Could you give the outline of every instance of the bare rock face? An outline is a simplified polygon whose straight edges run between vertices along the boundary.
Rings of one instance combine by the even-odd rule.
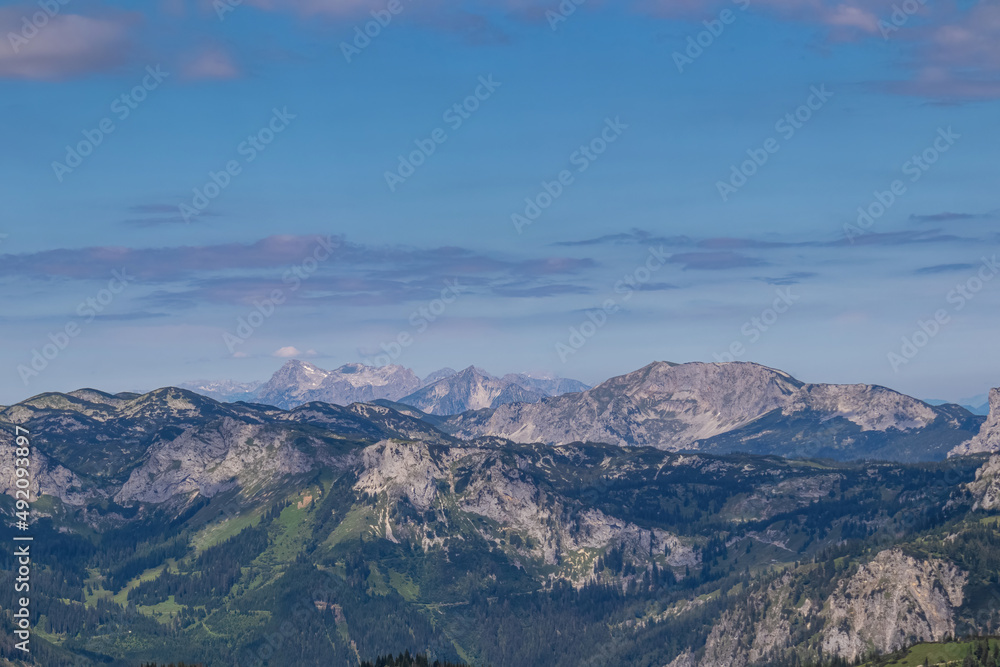
[[[981,509],[989,511],[1000,509],[1000,455],[995,455],[976,472],[976,480],[968,485],[968,489],[976,499],[974,509]]]
[[[932,407],[918,400],[883,387],[863,384],[850,385],[811,384],[802,387],[783,410],[783,414],[790,415],[803,410],[810,410],[829,415],[838,415],[856,424],[866,431],[884,431],[891,428],[906,430],[924,428],[936,419],[937,413]]]
[[[952,450],[949,455],[965,455],[970,454],[1000,452],[1000,388],[995,388],[990,390],[989,399],[989,415],[978,435]]]
[[[823,657],[837,656],[851,663],[872,650],[885,654],[922,641],[940,641],[955,632],[955,612],[962,604],[968,575],[951,563],[937,559],[917,560],[894,548],[879,553],[872,561],[862,566],[851,576],[840,581],[834,593],[827,600],[795,599],[793,574],[788,573],[748,597],[745,606],[725,611],[711,629],[700,660],[690,649],[671,662],[672,667],[745,667],[785,662],[802,648],[801,641],[810,635],[810,628],[824,628],[819,636]]]
[[[362,455],[363,470],[355,486],[357,490],[375,495],[383,494],[393,501],[405,499],[417,510],[425,512],[431,509],[437,494],[436,486],[437,480],[446,478],[448,474],[448,464],[451,458],[449,450],[444,450],[443,456],[434,457],[426,443],[404,442],[386,440],[366,448]]]
[[[361,468],[355,490],[388,498],[390,503],[405,502],[424,516],[418,534],[426,534],[430,524],[437,520],[469,523],[469,517],[477,517],[475,524],[494,528],[480,528],[485,539],[496,543],[499,536],[517,534],[522,541],[516,549],[521,556],[549,565],[561,564],[571,554],[588,562],[577,570],[575,580],[582,583],[594,574],[589,562],[596,559],[598,552],[610,546],[620,547],[625,554],[641,559],[652,553],[665,554],[667,562],[674,566],[694,566],[700,563],[700,556],[693,547],[676,536],[660,529],[648,530],[592,508],[575,513],[560,496],[543,487],[527,470],[532,463],[493,449],[436,446],[424,443],[386,440],[367,447],[363,452]],[[392,524],[387,517],[380,517],[386,536],[403,535],[415,527]]]
[[[807,624],[814,620],[817,607],[809,599],[796,606],[790,595],[790,575],[786,575],[771,584],[765,591],[750,596],[744,609],[724,612],[710,632],[702,659],[698,662],[690,661],[692,667],[741,667],[769,664],[784,657],[787,650],[792,648],[792,624]]]
[[[698,663],[693,652],[689,649],[687,649],[670,662],[666,667],[697,667]]]
[[[849,579],[843,582],[829,600],[826,613],[828,617],[822,640],[824,655],[836,655],[853,662],[872,647],[884,655],[917,642],[938,642],[955,632],[955,610],[962,605],[968,575],[951,563],[935,559],[919,561],[894,549],[881,552],[873,561],[863,566]]]
[[[195,491],[206,498],[237,486],[248,488],[285,475],[306,472],[315,466],[316,460],[291,443],[291,432],[267,426],[243,423],[228,417],[203,427],[191,428],[174,439],[154,444],[146,461],[134,471],[115,497],[117,502],[125,503],[135,501],[157,503]]]
[[[82,481],[72,472],[63,466],[53,461],[45,454],[32,447],[29,459],[30,481],[28,488],[29,502],[34,502],[43,494],[59,498],[63,502],[69,505],[82,506],[95,497],[100,495],[92,491],[84,491]],[[16,440],[13,429],[2,428],[0,432],[0,461],[4,462],[0,470],[0,493],[13,497],[17,496],[16,475],[14,466],[16,459]]]

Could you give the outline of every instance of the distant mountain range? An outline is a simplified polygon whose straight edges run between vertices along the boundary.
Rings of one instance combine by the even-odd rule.
[[[968,452],[989,450],[994,443],[978,435],[985,418],[954,404],[935,406],[883,387],[868,385],[806,384],[783,372],[752,363],[654,363],[591,388],[575,380],[536,378],[516,373],[497,378],[474,366],[458,372],[445,368],[421,380],[411,370],[398,366],[374,367],[351,363],[329,372],[303,361],[288,361],[270,380],[258,386],[233,383],[199,383],[201,393],[294,411],[301,406],[346,406],[370,403],[427,424],[431,429],[462,440],[496,436],[513,442],[559,445],[577,442],[603,443],[625,447],[650,447],[670,451],[733,452],[846,460],[869,458],[903,461],[941,460],[958,447]]]
[[[938,399],[923,399],[930,405],[938,406],[948,404],[957,404],[975,414],[985,416],[989,414],[990,406],[988,394],[982,394],[976,396],[962,399],[955,401],[950,401]]]
[[[179,387],[113,395],[92,389],[40,395],[0,410],[0,460],[14,462],[18,448],[30,444],[32,604],[39,616],[30,665],[135,665],[147,660],[274,665],[351,664],[403,649],[500,667],[598,667],[629,664],[692,667],[855,663],[873,650],[885,654],[916,643],[993,632],[1000,621],[995,559],[1000,501],[1000,389],[991,394],[992,413],[986,421],[957,406],[936,407],[879,386],[805,384],[780,371],[753,364],[674,364],[659,362],[585,390],[440,416],[387,399],[341,406],[315,401],[289,409],[248,402],[224,403]],[[424,382],[415,399],[431,410],[454,410],[453,398],[491,406],[503,392],[538,391],[470,369]],[[296,364],[286,367],[296,401],[324,391],[372,395],[371,386],[344,379],[352,375],[399,387],[412,380],[391,369],[370,377],[364,368],[332,374]],[[0,465],[0,556],[13,563],[15,496],[23,477]],[[781,458],[775,453],[847,458],[940,459],[951,450],[947,461],[912,463]],[[0,615],[0,662],[18,660],[8,615]],[[0,580],[12,585],[15,570],[0,567]]]
[[[376,367],[359,364],[347,364],[333,370],[325,370],[306,362],[291,359],[265,383],[241,383],[230,381],[203,381],[186,383],[180,387],[225,402],[256,402],[287,409],[315,401],[338,405],[385,400],[407,404],[429,414],[448,415],[518,402],[530,403],[562,393],[582,391],[590,387],[576,380],[557,378],[539,378],[524,374],[509,374],[498,378],[481,369],[471,366],[462,371],[445,368],[432,373],[422,380],[412,370],[396,365]]]
[[[565,393],[585,391],[588,386],[576,380],[535,378],[522,374],[510,374],[497,378],[476,367],[470,367],[462,371],[442,378],[402,398],[398,402],[415,407],[429,414],[438,415],[452,415],[474,410],[493,408],[512,403],[536,403],[544,398]]]

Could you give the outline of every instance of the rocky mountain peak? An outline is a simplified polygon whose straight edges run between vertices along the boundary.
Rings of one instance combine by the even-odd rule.
[[[577,381],[558,378],[533,378],[524,374],[508,374],[499,378],[476,366],[469,366],[463,370],[426,385],[408,396],[399,399],[400,403],[415,407],[428,414],[441,415],[453,415],[472,410],[478,410],[516,403],[535,403],[545,397],[587,389],[586,385]]]
[[[976,436],[952,450],[949,455],[965,455],[970,454],[1000,452],[1000,388],[992,388],[989,395],[989,415]]]
[[[288,361],[273,375],[268,384],[276,379],[286,380],[294,380],[300,382],[310,382],[318,384],[327,376],[327,372],[313,364],[299,360],[294,359]]]
[[[429,374],[423,380],[423,385],[428,385],[439,380],[455,375],[459,372],[449,367],[445,367]]]
[[[330,371],[300,360],[290,360],[256,391],[256,401],[287,409],[310,402],[318,401],[341,405],[380,399],[396,400],[410,393],[421,386],[421,380],[410,370],[397,365],[377,367],[352,362]]]
[[[471,365],[455,374],[463,378],[469,379],[476,378],[491,378],[495,379],[495,377],[483,369],[474,365]]]

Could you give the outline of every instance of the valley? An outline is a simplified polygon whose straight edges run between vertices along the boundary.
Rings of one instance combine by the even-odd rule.
[[[31,429],[37,664],[131,664],[146,661],[219,664],[349,664],[407,650],[437,659],[491,665],[649,665],[677,667],[850,664],[917,644],[997,631],[1000,626],[1000,481],[1000,459],[983,445],[954,449],[960,440],[993,443],[993,417],[984,422],[954,405],[935,408],[880,388],[840,389],[800,384],[784,374],[738,365],[651,366],[633,375],[536,403],[443,416],[388,402],[335,405],[315,401],[288,410],[255,403],[223,403],[179,388],[116,396],[93,390],[39,396],[0,410],[0,455],[12,461],[15,426]],[[544,423],[580,426],[546,442],[480,426],[502,409],[516,415],[542,407],[554,410]],[[878,433],[873,452],[906,451],[899,461],[815,456],[863,433]],[[593,415],[620,414],[643,426],[618,439],[581,437],[612,432],[586,425]],[[767,451],[809,438],[828,444],[793,458]],[[13,470],[0,471],[3,514],[14,514]],[[717,382],[710,375],[721,371],[744,382],[735,395]],[[17,658],[7,639],[0,641],[0,658]],[[648,437],[671,432],[669,447]],[[4,559],[12,558],[9,535],[3,535]],[[654,415],[655,429],[639,416]]]

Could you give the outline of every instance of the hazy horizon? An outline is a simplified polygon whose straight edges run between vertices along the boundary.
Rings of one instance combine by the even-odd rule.
[[[181,387],[189,384],[220,382],[251,383],[263,383],[288,362],[294,359],[286,359],[274,360],[272,370],[261,376],[249,376],[241,378],[223,377],[197,377],[175,382],[167,382],[143,386],[120,386],[111,388],[91,385],[46,390],[19,397],[13,401],[8,401],[8,405],[27,400],[39,394],[53,391],[61,393],[87,389],[95,389],[113,394],[130,392],[143,394],[170,386]],[[638,370],[648,364],[628,369],[618,373],[593,379],[564,375],[554,372],[536,369],[511,368],[498,370],[474,364],[454,365],[446,364],[421,371],[402,364],[396,364],[413,371],[419,378],[424,379],[434,372],[448,368],[458,371],[474,366],[496,377],[501,377],[509,373],[522,373],[534,377],[564,378],[582,381],[591,386],[595,386],[611,378]],[[951,396],[907,394],[921,400],[930,401],[939,400],[977,408],[987,401],[990,387],[986,387],[982,392]],[[321,357],[309,357],[296,360],[312,364],[325,370],[332,370],[346,364],[365,363],[362,361],[346,361],[342,363],[323,364]],[[779,367],[769,366],[774,369],[786,372],[801,381],[817,384],[879,384],[860,382],[828,382],[821,380],[804,378]],[[715,363],[696,360],[670,363]],[[882,385],[905,394],[909,393],[889,385]],[[648,363],[667,361],[663,358]],[[758,363],[750,360],[745,363]]]

